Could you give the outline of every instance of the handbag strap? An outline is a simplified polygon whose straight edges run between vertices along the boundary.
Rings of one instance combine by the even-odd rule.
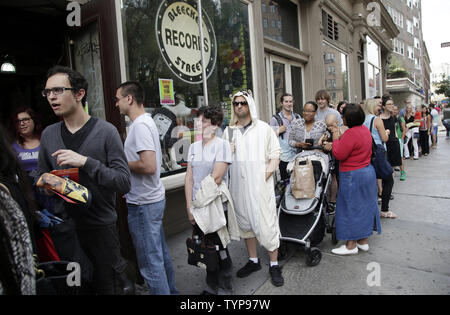
[[[372,133],[372,130],[374,119],[377,117],[373,116],[370,125],[370,129],[369,129],[371,134],[372,144],[372,156],[373,158],[375,154],[374,149],[378,147],[377,146],[374,140]]]

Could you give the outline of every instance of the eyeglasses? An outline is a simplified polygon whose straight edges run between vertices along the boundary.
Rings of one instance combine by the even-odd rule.
[[[317,111],[313,110],[303,110],[304,113],[314,113]]]
[[[127,95],[121,98],[119,98],[115,97],[115,101],[116,103],[120,101],[122,99],[127,97],[129,95]]]
[[[248,102],[246,101],[243,101],[239,102],[234,102],[232,103],[234,107],[236,107],[240,105],[244,106],[248,105]]]
[[[19,124],[19,126],[22,122],[26,123],[29,123],[31,120],[31,118],[25,118],[21,119],[17,119],[17,124]]]
[[[74,91],[78,89],[73,88],[59,87],[53,87],[55,88],[48,89],[44,89],[41,93],[43,97],[48,97],[52,91],[53,95],[57,95],[61,94],[66,90],[70,90]]]

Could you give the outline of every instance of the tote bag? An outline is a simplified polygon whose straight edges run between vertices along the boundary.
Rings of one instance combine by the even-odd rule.
[[[377,179],[384,179],[392,175],[393,169],[386,157],[386,151],[383,145],[377,145],[372,136],[372,152],[371,163],[375,170]],[[373,122],[375,118],[374,116],[371,121],[370,128],[370,132],[372,133]]]

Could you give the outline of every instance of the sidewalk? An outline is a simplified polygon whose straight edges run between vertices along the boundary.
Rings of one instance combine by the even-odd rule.
[[[259,253],[263,269],[242,280],[234,276],[234,295],[278,295],[331,294],[450,294],[450,175],[450,141],[445,139],[445,133],[440,130],[437,149],[432,149],[430,155],[416,161],[406,160],[407,179],[403,182],[398,181],[400,175],[396,174],[393,192],[395,199],[391,201],[390,208],[400,216],[396,219],[382,219],[382,235],[374,234],[370,239],[370,251],[366,253],[361,252],[355,256],[342,257],[331,254],[332,245],[331,236],[327,234],[319,247],[322,252],[322,260],[317,267],[308,267],[305,262],[306,256],[304,252],[292,246],[293,254],[289,259],[282,261],[285,286],[275,288],[270,281],[267,252],[260,248]],[[174,265],[177,287],[182,295],[197,295],[204,290],[206,272],[201,269],[188,265],[185,241],[191,234],[189,230],[171,237],[167,241]],[[229,248],[234,265],[234,273],[247,262],[247,253],[244,241],[232,243]],[[367,280],[376,279],[371,276],[378,267],[380,272],[380,286],[369,286]]]

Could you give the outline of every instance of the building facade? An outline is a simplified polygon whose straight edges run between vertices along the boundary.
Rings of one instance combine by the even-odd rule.
[[[393,53],[391,63],[390,75],[387,81],[387,90],[393,95],[395,103],[402,107],[406,99],[410,99],[413,105],[417,106],[430,101],[430,60],[424,43],[422,29],[422,17],[421,0],[382,0],[382,1],[400,32],[398,36],[393,39]],[[401,69],[404,71],[397,71]]]
[[[91,0],[81,6],[81,26],[69,27],[66,22],[67,13],[63,14],[67,1],[56,1],[61,7],[57,12],[42,7],[31,10],[12,3],[5,7],[11,19],[27,10],[28,14],[44,19],[52,18],[53,28],[60,30],[54,41],[56,53],[35,75],[35,89],[40,90],[46,70],[52,64],[65,64],[83,73],[89,80],[88,102],[90,115],[111,121],[125,139],[128,123],[115,107],[115,89],[122,81],[131,80],[140,82],[146,91],[145,108],[153,115],[160,132],[163,156],[161,177],[167,193],[167,207],[164,222],[167,235],[189,229],[184,200],[184,176],[189,145],[199,138],[195,123],[197,109],[206,103],[220,105],[225,113],[224,128],[228,123],[231,109],[230,95],[240,90],[252,90],[256,101],[259,118],[267,122],[277,110],[281,93],[292,93],[295,100],[294,111],[301,113],[304,102],[314,99],[315,92],[323,88],[329,91],[334,105],[343,100],[356,103],[387,92],[386,80],[393,49],[392,41],[400,32],[382,1],[356,0],[329,1],[275,0],[201,0],[202,10],[197,9],[198,0]],[[15,50],[18,65],[28,55],[40,48],[32,38],[25,38],[30,46]],[[126,208],[122,199],[118,197],[119,224],[126,230]],[[28,91],[30,107],[49,109],[44,100],[33,102],[34,93]],[[20,66],[16,76],[0,77],[7,83],[27,74],[21,73]],[[4,101],[1,105],[2,114],[11,111]],[[40,28],[23,22],[26,28]],[[204,36],[198,32],[201,23]]]

